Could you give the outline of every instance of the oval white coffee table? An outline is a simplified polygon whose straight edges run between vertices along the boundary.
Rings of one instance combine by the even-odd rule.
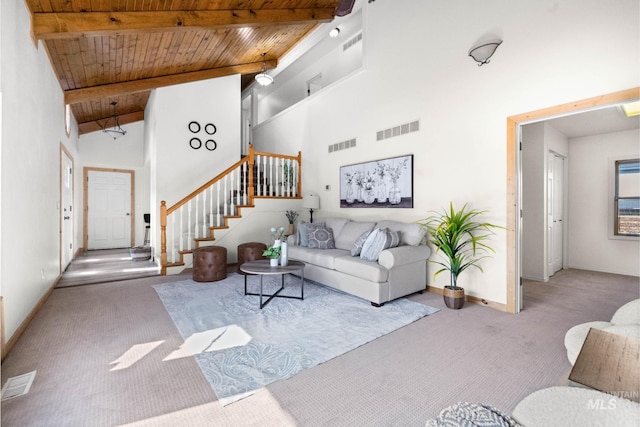
[[[240,270],[246,273],[260,276],[260,293],[251,293],[247,292],[247,285],[245,280],[245,285],[244,294],[260,296],[260,309],[267,305],[274,297],[289,298],[304,300],[304,270],[305,264],[299,261],[289,260],[287,266],[271,266],[269,260],[256,260],[244,263],[240,266]],[[300,296],[278,295],[284,288],[284,277],[286,274],[300,272]],[[263,277],[269,275],[280,275],[282,279],[281,286],[272,294],[266,296],[263,292]],[[262,297],[268,297],[264,302]]]

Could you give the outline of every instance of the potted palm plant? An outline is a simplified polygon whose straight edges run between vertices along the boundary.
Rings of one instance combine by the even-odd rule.
[[[434,273],[434,278],[441,273],[446,271],[450,272],[450,285],[444,287],[443,292],[445,305],[450,308],[461,309],[465,300],[464,288],[458,286],[458,276],[469,267],[474,267],[483,271],[478,261],[487,257],[489,252],[496,252],[484,242],[494,234],[492,230],[500,227],[491,223],[477,221],[477,217],[487,212],[481,210],[467,209],[467,204],[463,205],[461,209],[456,210],[451,202],[448,210],[444,209],[440,212],[432,211],[432,215],[418,223],[427,229],[430,243],[434,245],[437,252],[443,257],[445,261],[428,260],[443,267]]]

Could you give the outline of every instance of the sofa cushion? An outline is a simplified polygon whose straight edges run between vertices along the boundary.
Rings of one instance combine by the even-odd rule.
[[[393,240],[392,235],[387,229],[376,228],[370,233],[365,242],[361,251],[360,258],[369,261],[376,261],[383,250],[389,248]],[[400,240],[395,233],[396,238],[395,239],[396,243]]]
[[[416,223],[406,223],[388,220],[384,220],[377,223],[375,227],[382,228],[387,228],[392,231],[400,231],[400,245],[405,245],[416,246],[420,244],[426,235],[426,230],[420,225]]]
[[[329,249],[325,250],[313,249],[307,247],[295,246],[290,246],[288,249],[288,253],[289,259],[293,259],[318,266],[333,270],[334,268],[334,259],[341,257],[349,256],[349,251],[337,249]]]
[[[365,242],[371,231],[366,231],[360,235],[355,241],[352,246],[351,251],[351,256],[358,256],[360,255]]]
[[[351,250],[355,241],[365,232],[370,232],[375,227],[375,222],[348,221],[338,234],[334,229],[335,242],[336,248],[348,250]]]
[[[308,247],[308,240],[309,232],[318,227],[324,227],[327,225],[323,222],[318,223],[300,223],[298,226],[298,245]]]
[[[318,227],[310,230],[308,234],[308,247],[311,249],[335,249],[335,245],[333,233],[330,228],[322,227]]]
[[[381,266],[376,262],[366,261],[356,257],[347,256],[345,257],[338,257],[334,258],[334,269],[343,273],[366,280],[377,283],[382,283],[388,280],[389,270]]]
[[[349,219],[343,218],[337,218],[329,217],[319,219],[326,224],[326,227],[332,229],[335,238],[339,235],[344,227],[349,221]]]

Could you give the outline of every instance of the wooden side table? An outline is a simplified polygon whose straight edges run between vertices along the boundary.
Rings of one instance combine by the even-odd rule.
[[[267,305],[274,297],[289,298],[304,300],[304,270],[305,264],[299,261],[289,260],[288,265],[284,266],[279,265],[271,267],[269,260],[257,260],[244,263],[239,267],[244,273],[260,275],[260,289],[259,293],[253,293],[247,292],[247,285],[245,280],[244,295],[251,295],[260,296],[260,309]],[[278,295],[284,288],[284,277],[286,274],[300,272],[300,296]],[[270,275],[281,275],[281,287],[272,294],[266,296],[263,292],[263,278]],[[268,297],[264,302],[262,297]]]

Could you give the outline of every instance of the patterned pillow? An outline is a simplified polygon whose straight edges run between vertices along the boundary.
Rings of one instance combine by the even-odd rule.
[[[377,261],[378,258],[381,252],[385,249],[398,246],[400,239],[399,233],[390,231],[386,227],[385,229],[375,228],[367,238],[363,245],[360,258],[369,261]]]
[[[308,248],[325,249],[335,249],[335,244],[332,229],[323,227],[314,227],[308,234]]]
[[[298,242],[299,246],[309,247],[308,238],[309,232],[315,228],[320,227],[324,228],[326,226],[324,222],[319,223],[300,223],[298,226]]]
[[[360,235],[355,241],[353,244],[351,251],[351,256],[355,257],[360,255],[364,244],[368,236],[370,235],[371,231],[366,231]]]

